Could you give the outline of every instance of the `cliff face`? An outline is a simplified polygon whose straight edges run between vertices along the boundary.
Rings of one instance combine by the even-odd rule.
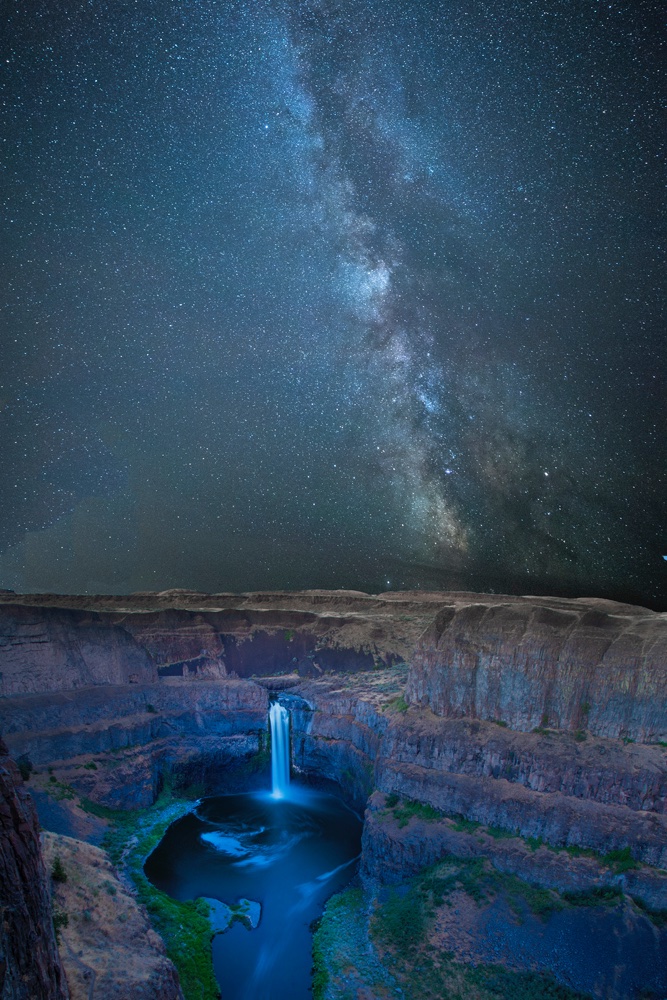
[[[310,705],[310,712],[293,712],[294,764],[305,771],[337,778],[360,803],[373,788],[428,804],[445,813],[560,846],[575,846],[604,854],[630,845],[633,856],[649,865],[667,868],[667,755],[664,748],[623,744],[609,739],[589,737],[580,743],[571,733],[540,734],[513,732],[497,725],[473,720],[444,720],[422,710],[397,711],[381,688],[383,675],[377,675],[365,688],[333,678],[301,684],[293,689]],[[667,883],[661,883],[662,905],[667,907]],[[448,850],[443,840],[440,851]]]
[[[88,613],[63,609],[33,608],[15,605],[0,607],[0,694],[7,696],[28,693],[80,688],[93,684],[126,684],[156,680],[156,669],[148,654],[135,643],[125,630]]]
[[[0,904],[2,911],[0,930],[0,995],[3,1000],[66,1000],[68,993],[57,949],[52,920],[48,878],[40,850],[37,815],[14,762],[8,757],[5,745],[0,740]]]
[[[438,717],[496,719],[521,732],[546,727],[645,742],[667,740],[667,615],[609,601],[444,593],[405,593],[374,596],[345,591],[206,595],[180,591],[119,597],[77,597],[0,594],[0,695],[10,696],[104,685],[148,684],[171,678],[220,679],[232,675],[244,678],[292,672],[302,677],[317,677],[329,671],[356,672],[405,661],[411,664],[406,694],[410,703],[431,709]]]
[[[145,808],[155,800],[165,773],[173,774],[181,784],[203,783],[213,788],[216,771],[222,783],[231,767],[257,755],[267,727],[268,697],[266,690],[252,682],[226,678],[217,682],[202,680],[192,683],[177,679],[146,685],[89,687],[73,692],[57,692],[0,700],[0,727],[15,758],[25,755],[36,768],[50,765],[56,769],[58,781],[100,804],[114,808]],[[67,828],[58,826],[58,832],[70,832]]]
[[[537,727],[588,731],[597,735],[629,738],[643,742],[656,742],[667,738],[667,615],[606,601],[529,598],[494,598],[478,595],[477,600],[454,600],[440,610],[420,640],[412,658],[406,697],[411,703],[429,707],[438,716],[502,720],[513,729],[527,731]]]
[[[656,742],[667,733],[665,615],[610,602],[447,594],[364,595],[351,593],[205,595],[182,593],[121,598],[0,598],[0,657],[6,696],[0,700],[0,727],[14,755],[26,754],[41,773],[31,781],[50,829],[96,836],[91,818],[75,806],[76,796],[113,807],[130,808],[152,804],[166,775],[208,793],[254,787],[267,760],[268,692],[280,690],[292,713],[292,763],[305,777],[336,780],[361,809],[374,790],[425,803],[445,814],[424,831],[405,835],[370,803],[364,842],[364,870],[381,880],[432,862],[451,849],[494,857],[494,863],[540,884],[571,886],[567,856],[528,848],[521,838],[604,853],[627,848],[641,868],[628,876],[638,897],[653,908],[667,908],[667,885],[655,866],[667,867],[667,753]],[[571,859],[577,886],[609,885],[615,874],[598,859]],[[486,833],[452,829],[452,815],[503,832],[499,845]]]
[[[436,604],[427,598],[381,599],[347,592],[322,593],[223,595],[169,594],[165,595],[134,595],[124,598],[96,598],[0,594],[0,696],[70,690],[97,685],[144,684],[168,678],[219,679],[226,676],[251,677],[291,671],[303,676],[317,676],[329,670],[359,671],[406,658],[426,625],[432,620]]]

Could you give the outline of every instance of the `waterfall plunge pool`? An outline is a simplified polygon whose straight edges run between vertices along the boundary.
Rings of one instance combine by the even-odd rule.
[[[321,915],[326,899],[346,886],[354,874],[360,850],[362,820],[338,797],[289,782],[287,713],[275,711],[272,704],[272,791],[218,796],[200,800],[195,809],[172,824],[143,867],[148,878],[158,888],[177,899],[213,898],[234,907],[242,898],[261,904],[259,923],[253,930],[238,920],[212,940],[214,970],[224,1000],[307,1000],[310,996],[312,953],[311,922]]]

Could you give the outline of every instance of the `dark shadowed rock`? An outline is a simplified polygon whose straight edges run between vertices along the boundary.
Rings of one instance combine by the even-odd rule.
[[[40,849],[37,815],[14,761],[7,755],[7,749],[0,739],[0,898],[1,914],[0,935],[0,996],[5,1000],[63,1000],[69,996],[57,949],[52,918],[49,881]]]

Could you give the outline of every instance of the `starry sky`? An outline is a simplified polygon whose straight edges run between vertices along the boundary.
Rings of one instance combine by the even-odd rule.
[[[465,589],[616,597],[667,607],[665,509],[664,86],[665,49],[661,5],[650,2],[302,0],[6,0],[1,5],[2,232],[0,236],[0,586],[17,590],[114,593],[182,587],[209,591],[312,587]]]

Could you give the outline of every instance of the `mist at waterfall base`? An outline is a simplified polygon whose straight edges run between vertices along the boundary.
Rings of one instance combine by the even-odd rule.
[[[262,904],[259,925],[251,931],[239,920],[212,940],[214,972],[224,1000],[301,1000],[311,997],[312,935],[310,924],[321,914],[326,900],[350,882],[360,850],[361,819],[337,797],[289,781],[289,715],[281,705],[271,705],[272,763],[272,791],[227,795],[202,799],[193,811],[172,824],[144,866],[146,875],[154,885],[180,901],[206,896],[233,905],[243,898]]]

